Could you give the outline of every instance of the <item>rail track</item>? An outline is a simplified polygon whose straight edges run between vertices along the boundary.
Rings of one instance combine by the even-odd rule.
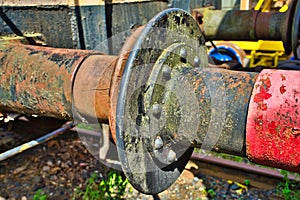
[[[189,161],[194,162],[198,169],[190,169],[195,174],[206,174],[217,177],[242,183],[247,179],[251,184],[251,186],[264,189],[274,189],[283,181],[284,177],[279,170],[275,169],[262,167],[252,164],[243,163],[221,158],[210,156],[205,156],[200,154],[194,153]],[[300,178],[290,175],[288,178],[293,181],[300,181]]]

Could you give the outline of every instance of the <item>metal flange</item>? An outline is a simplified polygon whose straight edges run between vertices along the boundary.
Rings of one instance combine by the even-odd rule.
[[[117,146],[120,160],[122,164],[122,169],[132,185],[138,190],[147,194],[156,194],[164,190],[176,181],[188,161],[193,150],[190,139],[185,137],[185,131],[197,132],[197,119],[190,119],[190,114],[199,110],[189,103],[190,99],[197,98],[184,91],[193,91],[193,86],[188,90],[189,85],[185,78],[179,75],[182,70],[201,66],[206,67],[208,63],[204,38],[197,23],[190,14],[180,9],[169,9],[160,13],[149,22],[142,31],[137,40],[128,58],[123,75],[118,99],[116,124]],[[194,130],[191,128],[191,124],[196,124]]]

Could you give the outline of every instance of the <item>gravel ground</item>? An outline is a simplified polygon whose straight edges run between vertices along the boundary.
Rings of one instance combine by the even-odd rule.
[[[55,139],[31,149],[9,159],[0,162],[0,200],[5,199],[32,199],[34,194],[39,190],[48,195],[48,199],[58,200],[63,199],[72,199],[76,187],[84,187],[85,182],[94,172],[104,174],[106,174],[109,170],[106,166],[100,163],[96,158],[91,155],[82,143],[76,132],[68,132]],[[246,190],[241,190],[234,185],[229,185],[227,181],[209,176],[198,174],[194,174],[187,170],[185,170],[181,177],[167,190],[160,194],[156,199],[172,199],[176,200],[193,199],[281,199],[275,195],[275,190],[264,190],[250,187]],[[14,132],[18,129],[24,132],[31,133],[41,129],[41,122],[37,119],[37,124],[28,123],[24,124],[13,124],[9,131]],[[134,189],[133,192],[126,194],[126,199],[153,199],[153,197],[148,195],[143,195]],[[63,122],[53,120],[47,125],[52,125],[52,129],[60,126]],[[7,131],[8,126],[2,126],[2,132]],[[29,134],[24,138],[30,139]],[[37,138],[37,132],[33,135]],[[1,147],[2,152],[5,149]]]

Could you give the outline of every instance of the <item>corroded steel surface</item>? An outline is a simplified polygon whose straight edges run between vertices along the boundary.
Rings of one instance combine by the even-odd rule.
[[[107,123],[109,117],[111,80],[115,69],[115,65],[118,57],[114,56],[104,55],[99,52],[80,50],[61,49],[24,45],[13,44],[2,42],[0,45],[0,79],[0,110],[5,111],[9,111],[20,112],[28,114],[34,114],[65,119],[72,119],[74,114],[87,120],[98,121]]]
[[[43,116],[49,116],[59,118],[68,119],[72,118],[72,86],[73,76],[77,68],[87,55],[92,53],[89,51],[84,51],[64,49],[58,49],[24,45],[14,45],[3,42],[0,45],[0,109],[6,111],[22,112],[28,114],[37,114]]]
[[[247,131],[246,135],[247,155],[251,160],[260,164],[286,169],[300,173],[300,154],[299,150],[300,146],[300,123],[299,119],[300,109],[300,91],[299,87],[300,79],[300,71],[263,70],[260,74],[255,84],[249,107],[249,111],[247,121]]]
[[[131,52],[134,45],[137,39],[144,27],[143,25],[136,30],[133,33],[126,41],[121,50],[119,54],[118,60],[116,64],[114,73],[112,79],[110,94],[110,109],[109,118],[110,130],[113,138],[116,143],[116,111],[118,96],[119,89],[121,80],[124,70],[128,57]]]
[[[281,40],[284,38],[284,34],[288,34],[286,32],[287,27],[286,23],[286,13],[274,12],[270,12],[266,13],[257,11],[227,11],[219,10],[217,11],[205,10],[204,15],[204,28],[207,39],[213,39],[218,40],[222,39],[227,40],[257,40],[261,39],[274,40]]]
[[[89,122],[93,121],[95,122],[99,121],[107,123],[109,118],[110,98],[111,79],[112,79],[115,67],[115,64],[118,58],[117,56],[101,55],[92,55],[85,59],[78,71],[74,80],[73,94],[74,98],[74,105],[79,115],[84,118]]]
[[[255,23],[256,17],[259,13],[256,11],[236,11],[214,10],[205,10],[203,14],[203,27],[205,35],[208,40],[221,40],[219,39],[228,40],[232,39],[239,40],[256,40],[255,29]]]
[[[189,80],[193,83],[194,91],[197,96],[199,107],[199,116],[198,114],[199,126],[196,136],[189,135],[195,139],[194,146],[210,150],[214,149],[216,151],[225,152],[237,155],[245,155],[244,142],[245,144],[245,131],[248,106],[252,90],[258,74],[251,72],[242,72],[215,68],[202,69],[198,68],[184,72],[184,76],[189,77]]]
[[[285,22],[286,22],[286,17],[287,17],[286,13],[276,12],[260,12],[256,11],[257,13],[256,19],[254,27],[250,27],[254,29],[256,38],[258,39],[265,40],[283,40],[285,44],[288,41],[284,41],[285,37],[285,35],[290,33],[286,32],[288,27],[287,26]]]
[[[155,104],[155,99],[146,98],[148,89],[150,98],[152,88],[156,84],[151,81],[155,79],[155,73],[163,74],[161,64],[169,65],[170,68],[175,67],[181,59],[185,63],[193,63],[194,56],[198,55],[202,61],[204,66],[207,60],[206,51],[204,47],[204,38],[197,24],[190,15],[182,10],[176,9],[169,9],[160,13],[149,22],[142,31],[129,56],[123,75],[118,99],[116,124],[118,153],[122,166],[123,171],[133,186],[144,193],[153,194],[161,192],[172,184],[177,179],[188,160],[193,150],[190,146],[190,143],[183,147],[186,151],[176,157],[175,153],[172,149],[161,157],[162,164],[154,152],[155,145],[162,146],[155,142],[155,135],[164,135],[164,132],[153,131],[150,122],[155,120],[151,115],[151,106]],[[181,47],[186,47],[188,53],[183,49],[181,54],[185,58],[180,58],[179,54]],[[163,59],[169,56],[175,59],[167,59],[170,63]],[[167,139],[169,134],[165,134]],[[167,79],[169,77],[165,72]]]

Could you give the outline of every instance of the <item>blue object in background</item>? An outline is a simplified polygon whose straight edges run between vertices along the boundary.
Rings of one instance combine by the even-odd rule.
[[[209,51],[209,56],[216,60],[223,62],[228,61],[236,60],[240,63],[243,64],[241,58],[238,54],[233,48],[226,46],[219,45],[221,46],[217,46],[216,49],[214,48]]]

